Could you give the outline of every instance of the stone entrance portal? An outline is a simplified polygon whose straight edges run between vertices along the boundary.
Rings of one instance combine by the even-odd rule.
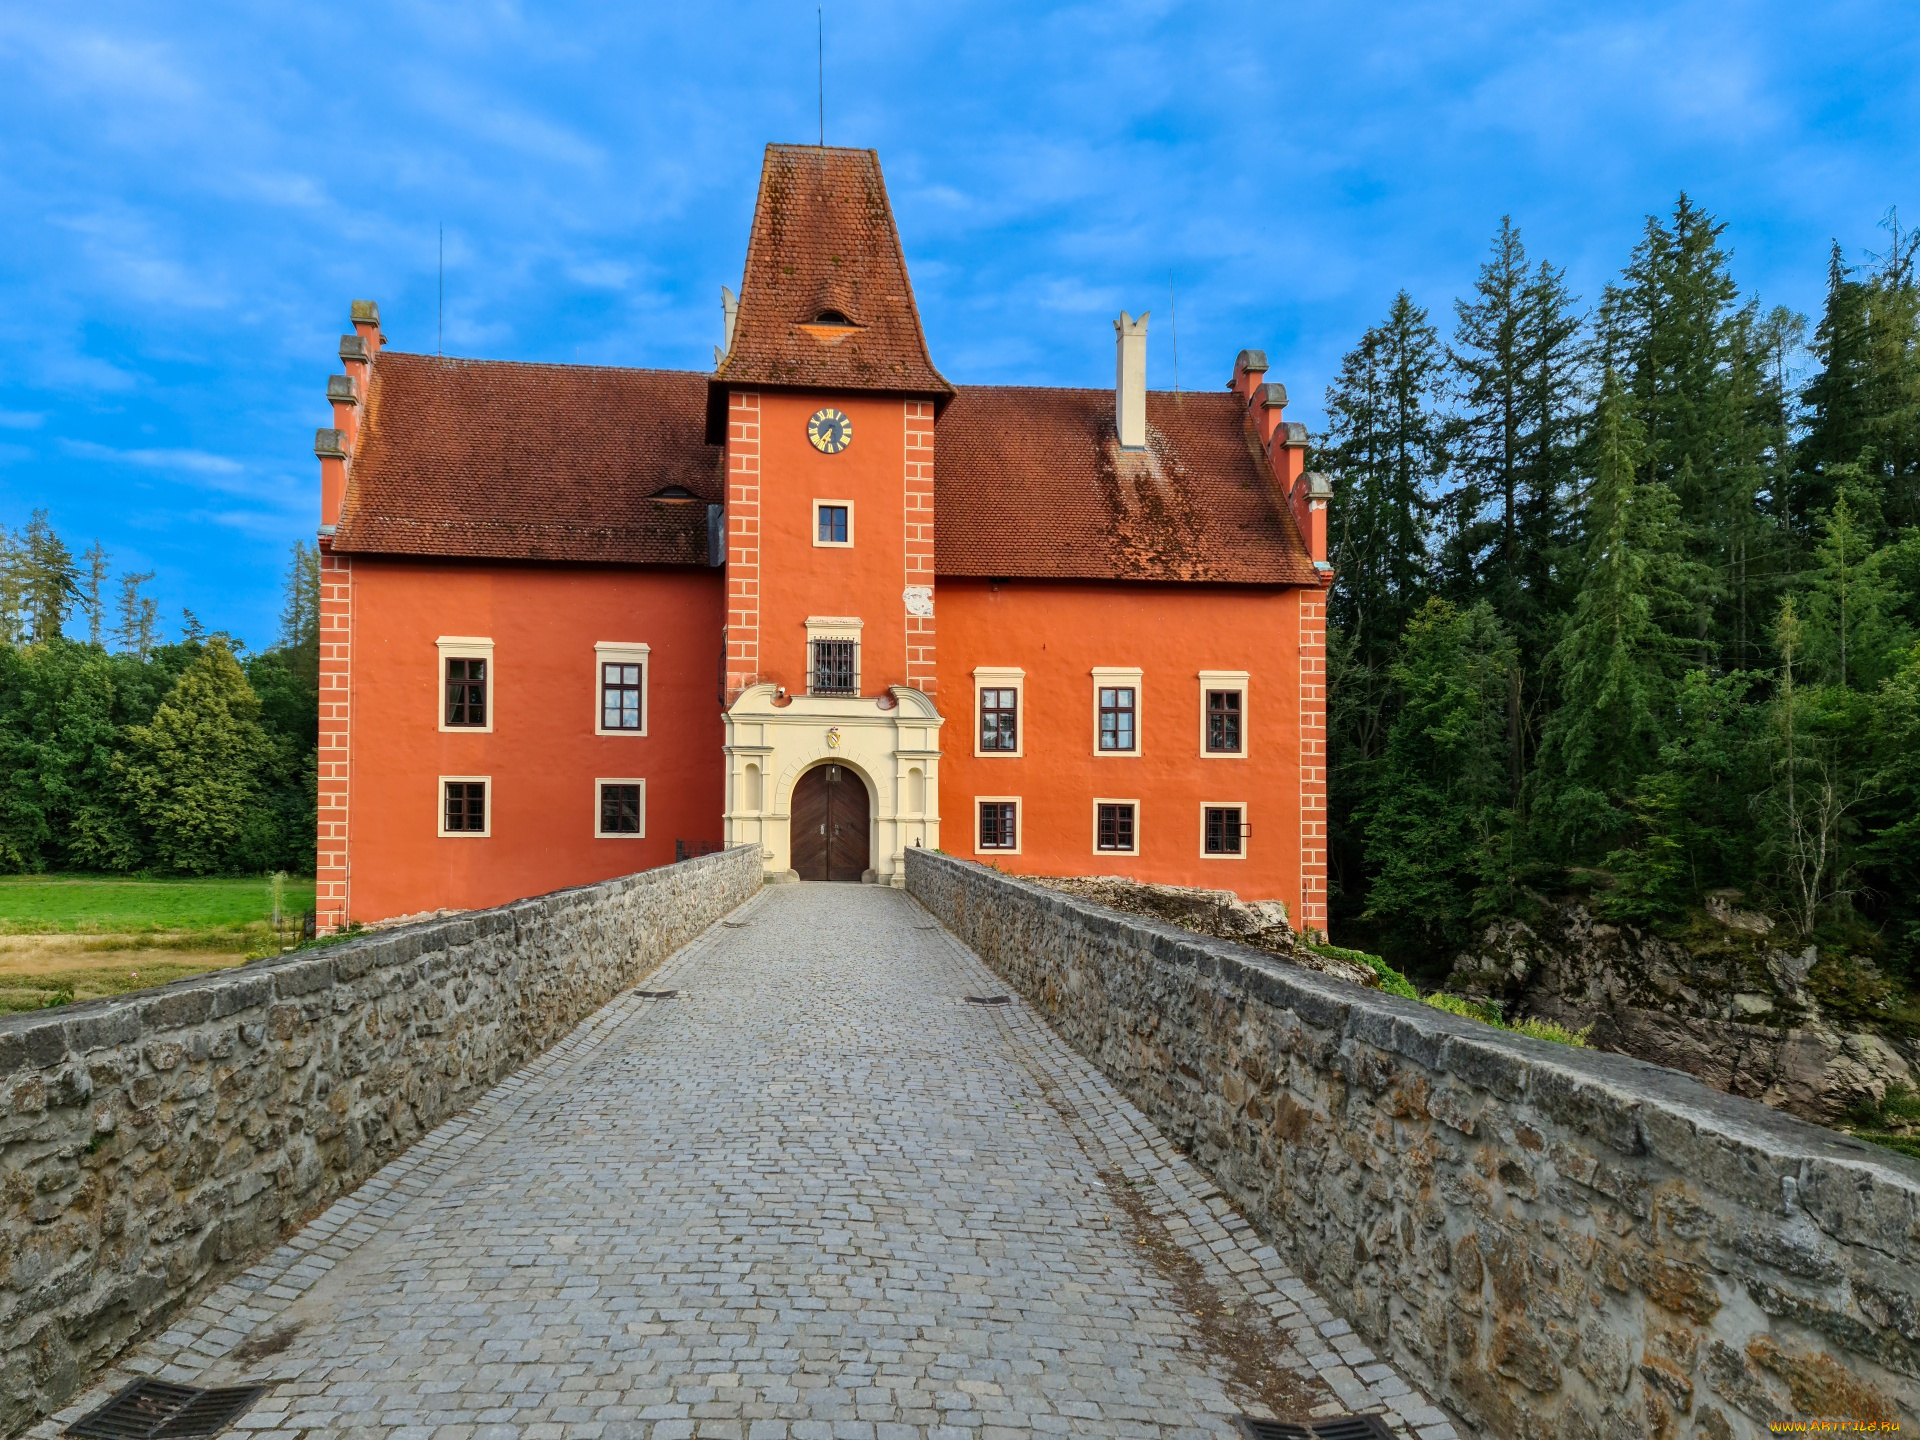
[[[795,785],[790,808],[790,846],[792,867],[802,881],[861,882],[870,868],[869,797],[861,778],[845,765],[831,762],[806,771]]]

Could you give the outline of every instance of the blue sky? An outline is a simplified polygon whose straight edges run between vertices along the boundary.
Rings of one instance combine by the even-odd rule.
[[[435,348],[437,229],[445,225],[445,349],[472,356],[706,369],[719,333],[718,286],[738,283],[762,144],[817,134],[813,4],[197,3],[138,1],[0,8],[0,208],[7,242],[0,252],[0,525],[43,505],[76,550],[99,538],[119,569],[149,570],[170,631],[184,606],[256,645],[272,639],[286,549],[318,522],[312,440],[350,298],[377,299],[392,346]],[[825,6],[827,141],[881,152],[936,361],[957,382],[1111,384],[1113,313],[1152,311],[1151,383],[1173,383],[1167,288],[1177,286],[1181,385],[1218,386],[1240,347],[1263,346],[1309,425],[1340,355],[1403,285],[1440,317],[1467,285],[1503,212],[1588,300],[1618,270],[1644,221],[1684,187],[1728,223],[1738,279],[1766,303],[1816,310],[1831,238],[1863,257],[1890,205],[1920,221],[1920,30],[1910,3],[1825,3],[1225,5],[1109,1],[1073,6],[832,1]]]

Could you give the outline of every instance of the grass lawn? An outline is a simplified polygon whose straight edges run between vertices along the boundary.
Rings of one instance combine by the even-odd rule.
[[[315,901],[312,879],[288,878],[282,896],[283,931],[273,930],[270,883],[265,877],[198,879],[139,879],[74,875],[0,877],[0,1014],[129,992],[269,954],[298,939],[300,919]]]

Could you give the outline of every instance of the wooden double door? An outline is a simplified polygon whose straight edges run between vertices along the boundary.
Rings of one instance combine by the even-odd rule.
[[[870,803],[866,787],[861,778],[843,764],[827,763],[805,772],[796,783],[790,806],[790,846],[792,866],[802,881],[860,881],[871,866],[869,842]]]

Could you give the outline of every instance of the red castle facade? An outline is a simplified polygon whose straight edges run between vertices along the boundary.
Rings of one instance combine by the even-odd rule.
[[[738,843],[760,845],[770,878],[900,883],[905,849],[929,845],[1033,874],[1116,874],[1284,900],[1302,928],[1325,928],[1326,481],[1304,470],[1305,439],[1259,351],[1242,351],[1224,391],[1186,395],[1145,390],[1146,316],[1117,320],[1114,390],[950,385],[929,355],[877,157],[864,150],[769,146],[739,296],[724,291],[726,340],[711,374],[479,361],[386,351],[376,306],[356,301],[329,392],[335,423],[316,439],[322,474],[319,912],[322,929],[432,910],[484,907]]]

